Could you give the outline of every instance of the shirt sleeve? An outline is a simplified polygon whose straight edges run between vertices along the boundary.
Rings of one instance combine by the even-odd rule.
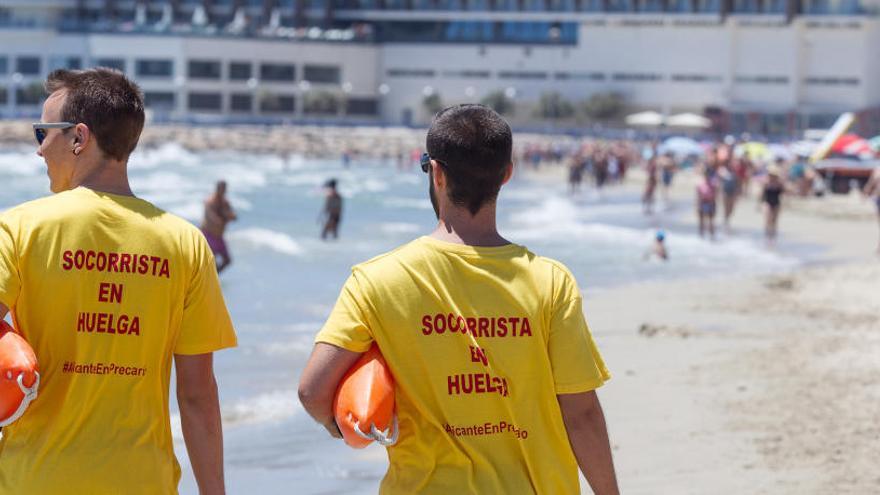
[[[180,333],[174,350],[175,354],[191,355],[208,353],[238,345],[236,335],[222,293],[214,259],[203,237],[199,236],[196,244],[198,253],[196,270],[186,294]]]
[[[368,316],[365,310],[367,300],[354,272],[347,280],[327,321],[317,335],[315,341],[326,343],[354,352],[362,353],[367,351],[372,344],[373,338],[368,322]]]
[[[566,287],[561,293],[565,295],[562,304],[558,305],[551,319],[548,346],[553,375],[557,394],[570,394],[591,391],[603,385],[611,376],[594,341],[583,314],[582,299],[572,277],[568,274],[564,283]]]
[[[18,251],[15,245],[15,238],[10,227],[4,219],[0,218],[0,302],[10,310],[16,304],[21,287],[20,273],[18,267]]]

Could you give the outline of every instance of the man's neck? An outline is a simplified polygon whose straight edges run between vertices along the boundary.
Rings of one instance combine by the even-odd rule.
[[[73,180],[76,187],[82,186],[95,191],[125,196],[134,196],[129,184],[125,163],[112,161],[108,161],[93,168],[78,180]]]
[[[476,215],[471,215],[467,209],[458,207],[442,208],[437,227],[430,235],[430,237],[447,242],[480,247],[496,247],[511,244],[498,233],[496,223],[496,209],[494,203],[486,205],[478,211]]]

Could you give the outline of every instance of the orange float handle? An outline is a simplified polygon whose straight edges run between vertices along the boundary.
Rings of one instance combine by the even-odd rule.
[[[40,381],[40,377],[36,358],[32,349],[25,339],[14,331],[12,327],[0,319],[0,408],[5,416],[0,417],[0,427],[4,427],[18,420],[24,413],[32,401],[37,398]],[[32,382],[29,386],[25,385],[26,381]]]

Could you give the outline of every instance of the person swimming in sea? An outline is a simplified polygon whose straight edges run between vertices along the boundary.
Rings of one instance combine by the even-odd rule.
[[[325,184],[326,195],[324,206],[322,213],[323,227],[321,235],[321,240],[326,240],[328,236],[332,236],[334,240],[338,238],[338,230],[341,220],[343,204],[343,200],[337,189],[337,179],[330,179]]]

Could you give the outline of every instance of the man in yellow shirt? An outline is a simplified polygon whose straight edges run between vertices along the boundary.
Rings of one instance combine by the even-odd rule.
[[[174,455],[168,407],[172,358],[175,363],[178,401],[184,438],[201,494],[224,494],[222,434],[217,389],[212,366],[212,351],[236,345],[236,337],[222,296],[210,248],[197,228],[133,195],[127,179],[127,160],[136,145],[145,120],[141,91],[120,73],[106,68],[81,71],[56,71],[49,75],[41,122],[33,125],[39,154],[46,161],[52,196],[25,203],[0,214],[0,319],[11,312],[14,326],[34,349],[42,373],[39,395],[20,419],[3,430],[0,445],[0,494],[176,494],[181,471]]]
[[[331,315],[316,338],[316,345],[301,378],[299,393],[305,409],[335,437],[340,436],[331,411],[334,393],[344,373],[370,345],[377,344],[394,377],[400,440],[388,449],[389,468],[379,491],[384,494],[511,494],[518,493],[567,494],[579,492],[578,467],[597,494],[618,494],[617,486],[603,413],[594,390],[610,377],[583,317],[581,296],[573,276],[561,263],[538,256],[500,236],[496,228],[496,200],[499,190],[512,174],[512,136],[508,124],[492,110],[479,105],[461,105],[439,112],[429,129],[422,169],[429,174],[429,193],[439,221],[435,232],[353,268]]]

